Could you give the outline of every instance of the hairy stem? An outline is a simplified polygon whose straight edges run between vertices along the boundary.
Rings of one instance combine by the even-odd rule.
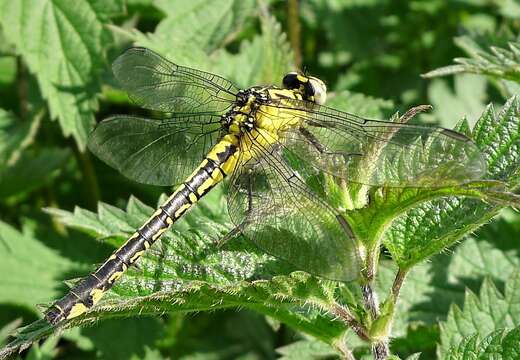
[[[401,268],[397,271],[392,287],[392,292],[394,304],[397,302],[401,288],[403,284],[407,274],[407,270],[401,269]]]
[[[377,318],[379,314],[379,306],[376,292],[373,289],[371,284],[369,283],[370,284],[365,284],[361,286],[365,309],[368,310],[373,319]]]
[[[357,335],[359,337],[363,340],[368,341],[369,337],[366,328],[358,322],[348,309],[336,303],[332,306],[331,311],[333,314],[345,322]]]
[[[365,283],[361,285],[362,296],[365,308],[369,313],[373,321],[379,317],[380,313],[379,303],[377,294],[373,287],[373,281],[376,275],[379,258],[379,245],[377,247],[368,251],[366,259]],[[375,360],[382,360],[387,359],[390,353],[388,343],[388,337],[384,338],[372,343],[372,352]]]
[[[343,359],[348,360],[356,360],[351,350],[344,344],[342,344],[339,348],[338,350],[341,352],[342,356]]]
[[[19,101],[20,110],[20,118],[23,120],[27,120],[27,116],[29,111],[28,108],[29,106],[27,96],[28,92],[27,75],[27,69],[21,57],[17,57],[17,70],[18,68],[17,75],[17,93]]]
[[[369,312],[372,318],[376,320],[379,315],[379,305],[377,297],[377,294],[372,287],[371,283],[368,283],[361,286],[365,309],[366,308]],[[372,352],[375,360],[380,360],[387,359],[389,353],[388,340],[385,339],[372,344]]]
[[[401,288],[403,284],[408,271],[400,268],[397,272],[392,286],[391,294],[388,300],[392,302],[391,306],[392,312],[394,312]],[[386,359],[390,354],[388,342],[388,335],[387,338],[373,344],[372,348],[372,352],[376,360],[382,359]],[[389,334],[391,330],[391,321],[388,327]]]
[[[382,341],[376,343],[372,345],[372,352],[375,360],[384,360],[388,358],[389,354],[389,349],[388,344],[386,341]]]
[[[376,265],[378,262],[378,250],[371,249],[367,252],[366,263],[365,278],[365,282],[361,285],[361,289],[365,308],[369,312],[372,317],[372,320],[376,318],[379,314],[379,305],[378,301],[377,294],[372,287],[372,284],[376,274]]]

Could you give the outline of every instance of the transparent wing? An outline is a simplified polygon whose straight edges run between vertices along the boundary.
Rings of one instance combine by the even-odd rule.
[[[327,172],[354,182],[378,186],[385,185],[397,187],[405,186],[430,187],[458,184],[482,178],[486,171],[486,165],[481,153],[475,144],[467,137],[454,131],[438,127],[407,124],[365,119],[361,117],[303,101],[284,99],[265,106],[262,115],[294,122],[295,117],[301,118],[300,126],[287,131],[284,142],[286,148],[300,158]]]
[[[254,244],[267,253],[289,262],[299,269],[331,279],[346,281],[356,278],[360,269],[358,255],[348,226],[344,219],[338,216],[308,189],[303,181],[290,168],[281,157],[276,148],[266,149],[255,148],[251,150],[258,155],[257,160],[242,161],[233,174],[230,183],[230,193],[228,197],[228,209],[232,220]]]
[[[142,107],[163,112],[192,113],[215,113],[222,114],[235,102],[235,95],[238,90],[232,83],[225,79],[213,74],[177,65],[163,58],[155,52],[145,48],[135,47],[127,50],[114,61],[112,68],[115,76],[121,85],[128,93],[132,100]]]
[[[220,118],[216,116],[188,115],[164,120],[153,120],[139,117],[125,116],[115,116],[104,120],[100,122],[89,137],[88,147],[96,156],[112,167],[118,170],[127,177],[138,182],[162,186],[178,184],[185,180],[199,164],[211,147],[218,139],[220,127]]]

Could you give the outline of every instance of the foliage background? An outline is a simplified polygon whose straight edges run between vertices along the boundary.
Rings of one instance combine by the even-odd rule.
[[[470,55],[476,47],[502,46],[515,41],[520,21],[520,6],[513,0],[400,1],[380,0],[303,0],[295,17],[289,1],[201,1],[134,0],[122,1],[83,0],[72,3],[64,0],[0,0],[0,232],[0,342],[6,342],[7,333],[22,321],[25,325],[41,315],[35,304],[47,302],[66,291],[60,280],[82,276],[111,252],[114,244],[109,238],[97,243],[87,233],[65,228],[63,224],[87,227],[92,220],[92,233],[99,236],[99,223],[86,211],[78,217],[54,210],[52,217],[41,210],[47,207],[71,210],[76,206],[99,213],[108,225],[119,219],[112,208],[97,209],[98,200],[124,209],[131,194],[152,207],[164,190],[130,182],[84,151],[86,138],[94,123],[113,113],[140,113],[116,87],[109,70],[111,61],[134,41],[154,49],[177,63],[211,71],[232,79],[240,88],[263,83],[279,83],[281,74],[300,65],[308,72],[325,80],[335,95],[332,105],[370,117],[385,117],[416,104],[431,103],[435,109],[420,120],[452,128],[465,115],[473,125],[489,102],[501,106],[517,89],[514,81],[460,73],[449,77],[425,79],[419,75],[452,63],[453,58]],[[336,356],[332,348],[311,340],[281,324],[250,311],[228,310],[198,313],[179,313],[157,317],[103,321],[87,328],[69,330],[60,338],[53,338],[26,354],[29,358],[147,358],[213,359]],[[453,333],[472,334],[464,320],[471,323],[473,308],[481,309],[475,316],[482,320],[488,294],[495,294],[496,303],[511,295],[508,291],[518,280],[520,216],[509,209],[468,239],[414,270],[406,284],[400,306],[403,315],[396,320],[392,350],[402,358],[420,351],[427,360],[459,343]],[[183,227],[203,231],[206,225],[226,221],[221,191],[206,201],[205,208],[189,217]],[[518,326],[518,310],[508,308],[510,321],[503,324]],[[381,287],[391,284],[391,272],[381,269]]]

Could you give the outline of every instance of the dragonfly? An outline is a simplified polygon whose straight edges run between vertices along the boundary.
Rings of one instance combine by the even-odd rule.
[[[338,209],[330,205],[310,184],[320,174],[360,184],[391,187],[436,186],[459,184],[481,178],[486,166],[476,145],[465,135],[445,128],[369,119],[326,107],[327,87],[320,79],[297,72],[290,72],[282,79],[283,87],[262,86],[240,89],[226,79],[215,74],[177,65],[146,48],[135,47],[127,50],[114,61],[112,68],[116,79],[134,102],[143,108],[164,113],[161,119],[122,115],[113,116],[100,122],[89,137],[88,147],[95,155],[130,179],[147,184],[177,186],[173,193],[139,229],[101,265],[47,310],[45,318],[53,325],[83,314],[96,304],[121,276],[131,266],[180,218],[205,195],[226,178],[228,182],[227,206],[231,220],[242,233],[260,249],[304,271],[335,280],[348,281],[357,278],[361,263],[352,230]]]

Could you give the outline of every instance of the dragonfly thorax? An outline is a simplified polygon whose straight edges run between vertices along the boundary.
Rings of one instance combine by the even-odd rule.
[[[264,88],[256,87],[238,91],[236,97],[236,101],[235,105],[232,109],[222,116],[222,123],[225,129],[231,133],[236,135],[253,130],[255,128],[256,120],[256,113],[259,107],[269,101],[269,94]]]

